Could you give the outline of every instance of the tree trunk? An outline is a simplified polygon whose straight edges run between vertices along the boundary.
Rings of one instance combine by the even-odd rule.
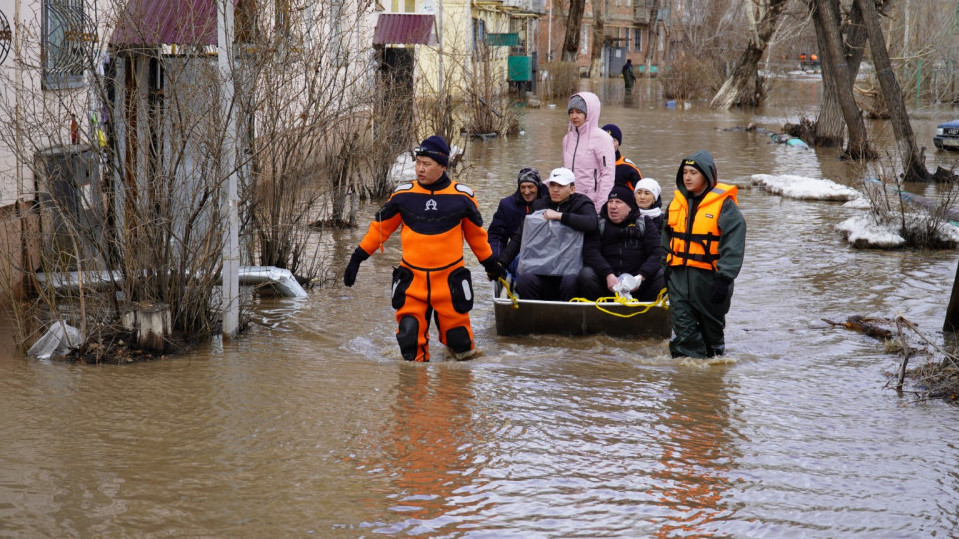
[[[741,56],[732,75],[726,80],[711,102],[710,107],[716,109],[729,109],[734,106],[749,107],[757,107],[762,103],[764,96],[763,79],[759,74],[758,65],[778,25],[779,18],[789,0],[763,0],[759,3],[761,12],[758,22],[753,16],[753,34]]]
[[[562,56],[562,60],[566,62],[574,62],[577,60],[580,37],[580,30],[582,23],[582,18],[585,7],[585,0],[570,0],[570,5],[566,23],[566,31],[564,41]]]
[[[601,68],[602,54],[605,38],[605,22],[603,12],[604,2],[594,0],[593,5],[593,25],[591,55],[588,77],[597,77],[601,76]]]
[[[864,123],[853,93],[852,84],[853,79],[844,55],[837,14],[839,6],[838,0],[815,0],[813,14],[818,31],[822,31],[826,47],[819,51],[823,68],[823,77],[832,77],[838,103],[848,130],[849,139],[844,154],[853,159],[864,159],[870,157],[872,153],[869,148],[867,135]]]
[[[813,140],[807,141],[818,146],[841,146],[845,138],[845,123],[839,104],[836,87],[837,81],[830,62],[824,61],[824,55],[820,53],[823,88],[823,94],[819,112],[814,128]],[[827,48],[827,44],[823,30],[819,24],[815,24],[818,50],[824,52]]]
[[[947,307],[945,320],[943,326],[943,331],[948,332],[959,333],[959,266],[958,264],[955,276],[950,299]]]
[[[869,36],[870,49],[874,65],[886,103],[900,155],[905,181],[925,181],[929,179],[929,174],[924,165],[924,157],[917,147],[902,95],[902,91],[899,85],[889,59],[885,41],[879,21],[879,16],[874,0],[856,0],[856,4],[862,12],[863,21]]]
[[[820,112],[815,125],[815,133],[813,143],[820,146],[833,146],[842,144],[845,132],[845,125],[839,105],[835,86],[836,82],[835,77],[826,75],[827,66],[822,64],[823,74],[824,90]],[[862,13],[858,6],[854,3],[851,7],[847,23],[840,25],[846,28],[844,43],[844,57],[849,70],[850,79],[849,84],[854,85],[861,65],[868,34],[862,23]],[[818,49],[826,50],[825,37],[817,24],[816,29]],[[878,7],[881,9],[892,0],[882,0]],[[837,10],[834,14],[838,21],[839,14]]]

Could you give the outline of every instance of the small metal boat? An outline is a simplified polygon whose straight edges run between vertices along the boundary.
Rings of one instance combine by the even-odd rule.
[[[498,282],[494,284],[493,303],[497,335],[508,336],[531,334],[553,334],[576,335],[605,334],[618,337],[633,338],[661,338],[668,339],[671,335],[671,322],[668,310],[668,302],[665,298],[661,303],[651,302],[635,302],[621,303],[617,301],[587,302],[567,302],[512,299],[503,285]]]

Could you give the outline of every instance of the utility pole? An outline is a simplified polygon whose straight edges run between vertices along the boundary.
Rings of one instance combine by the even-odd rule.
[[[221,81],[221,109],[224,122],[224,132],[221,144],[221,171],[227,175],[226,179],[221,189],[221,210],[225,212],[226,222],[222,252],[222,306],[223,312],[222,333],[225,338],[235,338],[239,324],[239,252],[238,229],[238,198],[236,156],[237,129],[233,104],[235,91],[232,55],[234,36],[234,5],[232,0],[219,0],[217,9],[218,69]]]

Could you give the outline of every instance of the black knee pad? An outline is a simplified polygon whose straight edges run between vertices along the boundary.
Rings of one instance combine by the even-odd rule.
[[[446,332],[446,344],[454,353],[462,353],[472,349],[472,343],[468,329],[462,325],[451,329]]]
[[[418,322],[415,317],[407,315],[402,317],[399,322],[398,330],[396,337],[403,358],[408,361],[412,361],[416,358],[418,334]]]

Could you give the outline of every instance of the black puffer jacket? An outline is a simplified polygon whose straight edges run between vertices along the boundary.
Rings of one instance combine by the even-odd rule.
[[[663,254],[660,242],[660,232],[652,220],[642,216],[636,209],[618,225],[610,220],[605,205],[600,216],[600,231],[591,241],[587,240],[584,244],[584,259],[595,260],[599,254],[598,267],[591,265],[600,277],[612,274],[618,276],[622,274],[641,275],[645,279],[651,278],[658,272]]]

